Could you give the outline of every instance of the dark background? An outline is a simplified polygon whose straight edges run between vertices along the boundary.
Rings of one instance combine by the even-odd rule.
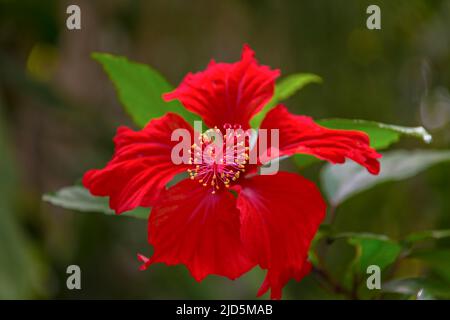
[[[318,118],[331,117],[358,118],[409,126],[424,125],[434,136],[433,148],[448,148],[450,144],[450,1],[405,0],[387,1],[268,1],[181,1],[127,1],[123,0],[83,1],[18,1],[0,0],[0,298],[253,298],[263,278],[261,270],[255,270],[235,281],[210,276],[199,285],[190,277],[184,267],[155,266],[145,272],[138,272],[137,251],[148,255],[151,251],[146,242],[146,221],[123,217],[113,217],[95,213],[78,213],[52,206],[41,201],[42,194],[75,183],[87,169],[102,166],[112,155],[112,140],[116,127],[123,124],[133,126],[119,104],[112,85],[99,65],[90,58],[90,52],[97,51],[119,54],[154,67],[176,85],[188,71],[202,70],[211,58],[221,61],[237,61],[244,43],[249,43],[262,63],[281,69],[283,75],[299,72],[314,72],[324,79],[323,85],[310,85],[286,102],[290,110]],[[450,169],[448,165],[440,165],[407,181],[384,184],[361,194],[338,209],[335,227],[342,231],[363,231],[387,234],[395,239],[413,231],[450,227]],[[284,291],[284,298],[341,298],[321,291],[308,276],[301,284],[291,282]],[[352,249],[343,245],[331,247],[331,261],[337,274],[345,269]],[[66,6],[77,3],[81,8],[82,30],[68,31],[65,24]],[[78,264],[82,271],[82,291],[66,290],[66,266]],[[373,31],[366,28],[366,7],[374,3],[381,7],[382,29]],[[398,271],[410,275],[421,272],[422,265],[411,263]],[[317,182],[318,165],[301,172]],[[407,138],[398,147],[417,148],[418,142]]]

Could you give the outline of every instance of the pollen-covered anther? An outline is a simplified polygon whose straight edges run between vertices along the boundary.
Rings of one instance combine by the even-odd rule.
[[[198,135],[197,142],[191,145],[189,164],[190,163],[195,165],[187,170],[191,179],[196,180],[203,186],[211,189],[211,193],[215,194],[219,189],[228,188],[238,180],[243,172],[245,172],[245,167],[249,160],[249,148],[246,144],[245,140],[241,134],[234,134],[227,131],[222,142],[222,146],[214,144],[215,139],[206,134],[202,134]],[[220,129],[214,126],[213,130],[217,133],[222,133]],[[224,130],[230,129],[224,126]]]

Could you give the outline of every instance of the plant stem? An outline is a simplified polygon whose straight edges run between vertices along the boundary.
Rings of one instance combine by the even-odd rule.
[[[315,267],[314,266],[313,272],[321,279],[325,282],[334,293],[339,294],[343,294],[353,299],[354,299],[354,297],[353,292],[340,285],[337,281],[335,281],[329,273],[323,269]]]
[[[331,226],[334,222],[336,217],[336,208],[337,210],[336,206],[332,205],[330,205],[329,210],[329,222]]]

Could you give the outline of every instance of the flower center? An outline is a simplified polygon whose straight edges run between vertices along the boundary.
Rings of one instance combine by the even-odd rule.
[[[187,170],[192,180],[196,180],[205,187],[210,188],[212,193],[214,194],[223,187],[228,188],[240,178],[241,174],[245,172],[245,168],[249,158],[249,147],[246,146],[246,138],[241,129],[235,130],[229,125],[224,125],[224,130],[222,131],[216,127],[198,136],[198,141],[191,146],[189,163],[193,163],[193,169]]]

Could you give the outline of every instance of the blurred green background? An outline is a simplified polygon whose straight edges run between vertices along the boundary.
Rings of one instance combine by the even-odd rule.
[[[249,43],[262,63],[281,69],[284,76],[298,71],[319,74],[324,80],[323,84],[309,86],[286,102],[291,111],[319,118],[331,117],[356,118],[408,126],[423,126],[433,135],[434,141],[427,147],[408,137],[394,147],[407,149],[422,148],[445,149],[450,148],[450,1],[415,0],[377,1],[354,0],[348,1],[284,1],[266,0],[240,1],[88,0],[60,1],[0,0],[0,298],[202,298],[207,299],[254,298],[264,273],[257,269],[235,281],[210,276],[199,285],[188,274],[186,268],[157,265],[140,273],[136,253],[150,254],[145,221],[127,217],[113,217],[96,213],[80,213],[55,207],[41,200],[42,194],[73,184],[87,169],[103,166],[113,152],[112,138],[118,125],[133,125],[120,106],[113,87],[100,65],[90,58],[91,51],[119,54],[154,67],[176,85],[187,72],[203,69],[211,58],[221,61],[238,60],[243,43]],[[445,162],[408,180],[383,184],[358,195],[338,208],[334,224],[337,231],[372,232],[399,239],[414,231],[450,228],[450,166]],[[312,275],[300,283],[291,282],[284,290],[284,299],[344,298],[339,292],[328,292],[318,285]],[[343,276],[355,249],[336,240],[328,249],[327,262],[337,279]],[[400,276],[432,275],[433,271],[419,261],[412,260],[395,268]],[[66,8],[70,3],[81,6],[82,30],[69,31],[66,27]],[[72,264],[80,265],[82,272],[82,291],[66,289],[66,267]],[[371,31],[366,28],[366,9],[372,3],[381,7],[382,29]],[[320,163],[301,171],[305,176],[317,182]],[[449,252],[441,257],[449,264]],[[439,243],[448,247],[447,239]],[[287,165],[290,170],[298,170],[292,165]]]

